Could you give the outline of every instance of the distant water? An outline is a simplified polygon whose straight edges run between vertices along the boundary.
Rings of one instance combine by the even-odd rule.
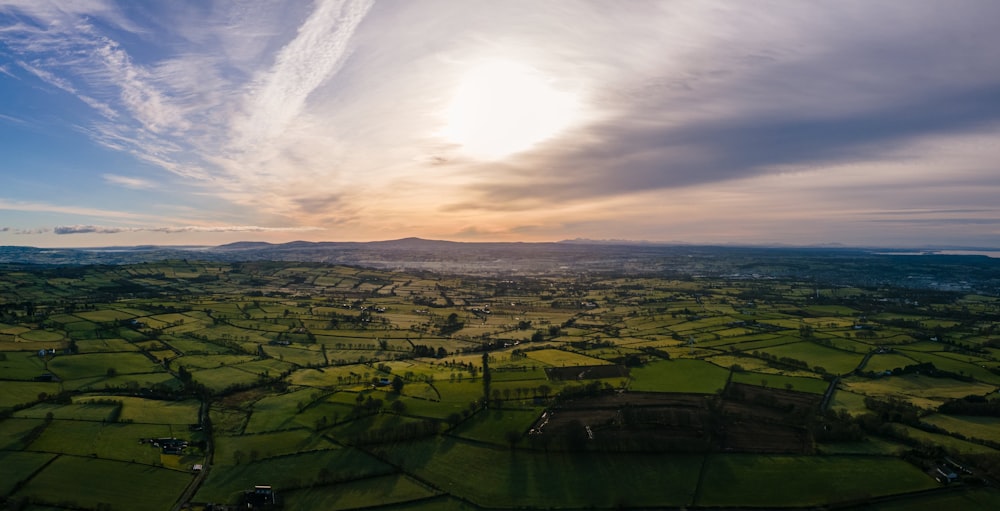
[[[988,250],[926,250],[924,251],[908,251],[876,252],[875,255],[978,255],[993,258],[1000,258],[1000,251]]]
[[[944,255],[980,255],[989,257],[994,258],[1000,258],[1000,251],[988,251],[966,250],[943,250],[941,251],[937,251],[936,253]]]

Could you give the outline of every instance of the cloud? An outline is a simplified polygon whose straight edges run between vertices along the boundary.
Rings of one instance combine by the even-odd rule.
[[[251,86],[245,109],[245,117],[237,121],[235,131],[241,135],[237,140],[237,148],[242,151],[251,148],[262,142],[268,142],[284,131],[305,106],[307,98],[319,86],[339,71],[349,50],[349,43],[356,29],[372,5],[371,1],[326,1],[316,3],[316,9],[299,28],[296,37],[281,49],[272,68],[259,76]]]
[[[119,233],[125,231],[129,231],[130,229],[111,227],[107,227],[88,225],[76,225],[74,226],[58,226],[53,229],[54,233],[59,235],[89,233],[97,233],[106,234]]]
[[[576,200],[655,189],[670,189],[849,163],[864,164],[901,156],[896,149],[928,136],[991,132],[1000,124],[1000,78],[995,63],[1000,55],[994,44],[971,44],[996,39],[995,22],[950,13],[936,23],[939,12],[926,6],[868,5],[810,3],[807,8],[789,3],[772,10],[728,4],[714,6],[711,13],[724,31],[702,29],[709,21],[697,8],[686,13],[684,3],[677,7],[679,24],[665,21],[663,35],[650,40],[659,44],[675,42],[675,48],[663,48],[675,61],[664,61],[663,70],[622,73],[618,90],[605,89],[599,99],[604,117],[511,162],[514,172],[498,172],[483,166],[484,179],[470,186],[474,199],[460,202],[490,208],[481,196],[509,205],[512,200],[534,208],[531,199]],[[990,15],[1000,16],[1000,7],[990,6]],[[626,37],[621,46],[609,45],[625,52]],[[951,37],[961,31],[967,38]]]
[[[44,70],[22,61],[17,61],[18,65],[38,78],[47,83],[70,94],[89,106],[106,118],[110,119],[114,119],[118,118],[118,113],[109,105],[94,98],[82,93],[67,80],[60,77],[51,72]]]
[[[107,182],[128,188],[137,189],[148,189],[155,188],[156,184],[148,180],[137,178],[112,174],[104,174],[103,177]]]
[[[52,213],[59,213],[76,216],[82,216],[112,219],[141,219],[162,218],[152,215],[142,214],[125,211],[114,210],[74,206],[68,206],[43,202],[22,201],[0,198],[0,210]]]
[[[91,111],[82,119],[62,111],[32,118],[74,127],[102,148],[120,152],[179,177],[157,196],[203,212],[175,219],[73,206],[73,202],[0,203],[0,208],[88,216],[63,222],[97,233],[158,227],[102,227],[96,224],[186,225],[218,213],[220,224],[333,225],[367,236],[392,235],[619,237],[614,226],[627,224],[636,238],[679,237],[658,224],[695,225],[698,219],[735,219],[755,233],[776,229],[781,216],[836,218],[855,226],[899,212],[926,210],[927,215],[896,213],[911,218],[987,219],[996,212],[958,214],[959,209],[989,209],[989,197],[998,190],[993,143],[1000,132],[1000,3],[968,2],[942,9],[931,3],[767,2],[748,4],[702,0],[620,6],[604,3],[435,2],[377,4],[367,1],[192,3],[37,2],[24,0],[0,5],[0,39],[12,65],[0,72],[80,100]],[[473,160],[441,136],[444,112],[465,70],[491,59],[518,62],[549,78],[550,86],[581,97],[583,121],[524,152],[493,164]],[[136,190],[151,189],[159,180],[146,169],[102,164],[103,182]],[[660,212],[661,218],[643,219],[643,207]],[[626,215],[622,206],[632,201],[642,205]]]
[[[10,233],[18,235],[42,234],[50,231],[50,229],[45,228],[25,229],[8,227],[0,227],[0,233]]]
[[[54,233],[59,235],[78,234],[114,234],[126,232],[140,232],[179,233],[204,232],[212,233],[227,232],[306,232],[324,230],[323,228],[303,226],[279,227],[246,226],[242,225],[218,226],[173,226],[151,227],[128,227],[85,225],[73,225],[71,226],[58,226],[53,229]]]
[[[1,119],[10,123],[20,125],[26,125],[27,123],[26,121],[19,118],[3,114],[0,114],[0,119]]]

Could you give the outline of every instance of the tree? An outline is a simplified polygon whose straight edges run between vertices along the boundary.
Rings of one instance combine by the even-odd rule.
[[[482,376],[483,380],[483,397],[484,401],[488,401],[490,397],[490,393],[491,377],[489,366],[489,353],[484,353],[482,358],[483,368],[483,372]]]
[[[505,433],[505,438],[509,444],[512,451],[514,449],[516,444],[521,438],[521,432],[510,430]]]
[[[398,375],[396,375],[391,382],[391,386],[394,393],[401,394],[403,388],[405,384],[404,380]]]
[[[392,402],[390,408],[393,412],[397,414],[403,414],[406,410],[406,405],[402,400],[397,399]]]
[[[547,397],[551,391],[551,387],[547,386],[549,385],[542,385],[538,386],[537,389],[538,393],[542,395],[543,398],[547,398]]]

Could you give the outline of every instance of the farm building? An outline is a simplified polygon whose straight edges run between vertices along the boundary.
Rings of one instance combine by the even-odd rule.
[[[276,494],[270,485],[256,485],[253,490],[247,490],[244,494],[245,509],[252,510],[264,510],[277,509],[277,501]]]

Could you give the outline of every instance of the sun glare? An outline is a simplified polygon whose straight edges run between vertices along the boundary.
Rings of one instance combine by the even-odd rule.
[[[459,145],[466,154],[479,159],[494,160],[529,149],[536,144],[553,136],[569,126],[578,116],[579,108],[577,95],[553,88],[550,78],[527,66],[507,61],[492,61],[474,67],[464,75],[445,114],[446,126],[441,134],[449,141]]]

